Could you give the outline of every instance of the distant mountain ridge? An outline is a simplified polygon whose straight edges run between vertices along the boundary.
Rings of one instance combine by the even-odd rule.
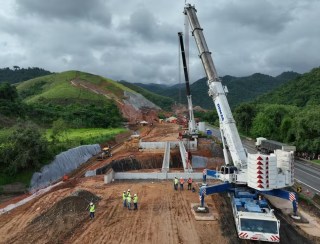
[[[51,72],[38,67],[26,68],[21,68],[18,66],[13,66],[14,69],[10,69],[9,67],[4,68],[0,68],[0,83],[3,82],[7,82],[12,84],[17,83],[31,79],[38,77],[48,75],[53,73]]]
[[[258,73],[245,77],[236,77],[228,75],[221,77],[222,84],[227,87],[229,92],[227,95],[229,103],[232,108],[241,103],[253,101],[256,98],[261,95],[269,92],[275,89],[289,81],[301,75],[295,72],[289,71],[291,72],[285,72],[275,77]],[[180,89],[178,84],[171,86],[152,84],[133,83],[134,85],[142,87],[145,89],[160,95],[172,98],[174,101],[184,103],[182,104],[187,104],[185,85],[184,83],[180,84]],[[214,105],[212,99],[208,95],[207,78],[202,78],[190,85],[193,105],[208,109],[212,109]]]
[[[257,103],[265,103],[276,104],[293,105],[299,107],[304,107],[309,105],[313,106],[316,105],[320,105],[320,67],[313,69],[309,72],[298,76],[282,85],[282,86],[259,97],[254,101]]]

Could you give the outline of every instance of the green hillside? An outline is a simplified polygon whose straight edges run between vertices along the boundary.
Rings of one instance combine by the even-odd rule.
[[[117,82],[98,76],[77,71],[70,71],[61,73],[43,76],[14,85],[0,82],[0,185],[15,181],[28,182],[33,172],[52,160],[54,156],[70,148],[85,144],[104,143],[113,139],[115,135],[124,131],[123,124],[123,119],[116,103],[122,100],[124,91],[133,91]]]
[[[46,76],[40,77],[26,81],[18,85],[17,88],[18,91],[22,97],[26,102],[30,103],[40,100],[38,99],[59,100],[63,100],[70,99],[98,101],[104,101],[109,100],[102,95],[97,94],[91,91],[80,86],[76,86],[72,85],[71,81],[76,80],[92,83],[97,87],[103,89],[107,92],[113,93],[111,95],[115,95],[119,98],[123,98],[123,91],[129,89],[116,82],[99,76],[77,71],[69,71]]]
[[[18,93],[25,103],[29,105],[26,116],[33,119],[35,123],[45,126],[51,125],[53,121],[61,118],[74,128],[97,127],[106,128],[119,126],[122,120],[119,109],[116,105],[117,102],[122,101],[124,90],[133,91],[115,81],[87,73],[76,71],[69,71],[40,77],[20,83],[17,87]]]

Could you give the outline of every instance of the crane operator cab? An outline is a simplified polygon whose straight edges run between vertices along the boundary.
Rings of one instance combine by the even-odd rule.
[[[237,168],[234,166],[229,166],[223,165],[222,167],[221,165],[220,172],[222,174],[232,174],[237,173]]]
[[[233,166],[232,166],[225,165],[221,166],[219,173],[219,179],[223,181],[226,181],[233,182],[236,177],[236,175],[238,171],[237,167]]]

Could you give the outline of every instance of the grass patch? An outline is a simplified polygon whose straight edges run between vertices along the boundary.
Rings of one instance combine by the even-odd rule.
[[[58,140],[61,142],[70,142],[76,146],[88,144],[93,144],[107,142],[105,141],[111,140],[118,134],[122,133],[126,131],[126,129],[122,128],[113,128],[109,129],[99,128],[82,128],[80,129],[69,129],[62,133],[58,136]],[[49,142],[51,141],[50,135],[52,134],[52,130],[50,129],[49,128],[46,132],[46,137]]]
[[[0,144],[6,141],[6,140],[10,134],[11,134],[13,130],[11,129],[0,129]]]
[[[312,162],[319,164],[320,164],[320,160],[312,160]]]

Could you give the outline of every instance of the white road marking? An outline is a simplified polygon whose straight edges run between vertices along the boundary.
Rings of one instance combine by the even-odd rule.
[[[296,177],[295,179],[296,181],[303,184],[304,185],[314,190],[319,193],[320,193],[320,191],[313,187],[305,183],[300,180],[299,181]]]
[[[319,179],[319,177],[317,176],[311,175],[313,174],[308,173],[303,170],[296,168],[295,169],[295,170],[299,170],[306,174],[307,174],[315,178]]]

